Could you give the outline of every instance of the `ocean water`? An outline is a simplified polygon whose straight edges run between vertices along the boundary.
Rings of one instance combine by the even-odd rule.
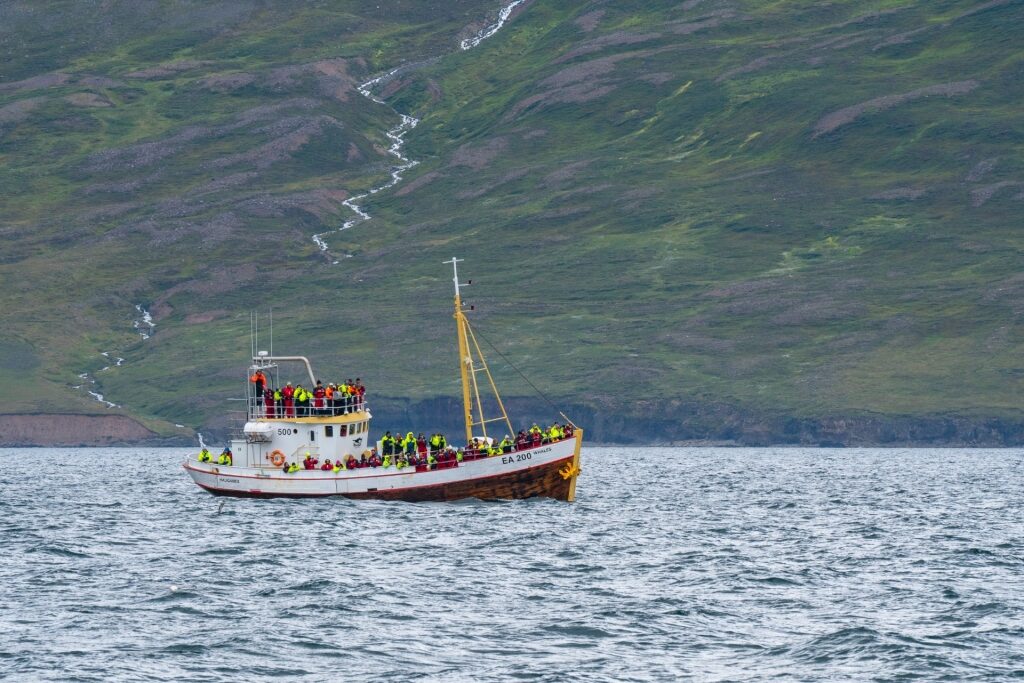
[[[0,449],[0,678],[15,681],[273,680],[348,681],[730,681],[1005,680],[1024,676],[1024,450],[882,450],[586,448],[576,504],[539,500],[498,503],[414,504],[336,499],[256,501],[216,498],[195,487],[180,466],[184,449]]]

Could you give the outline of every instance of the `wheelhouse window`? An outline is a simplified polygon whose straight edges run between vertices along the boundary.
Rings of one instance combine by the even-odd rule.
[[[333,425],[327,425],[324,427],[325,433],[325,437],[332,437],[333,435]]]

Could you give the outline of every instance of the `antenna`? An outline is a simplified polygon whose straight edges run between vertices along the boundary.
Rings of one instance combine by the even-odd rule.
[[[443,262],[445,264],[451,264],[453,267],[453,282],[455,290],[455,296],[460,297],[460,286],[468,286],[472,284],[471,281],[464,283],[460,283],[458,279],[457,263],[465,260],[463,259],[458,259],[453,256],[451,260]]]
[[[270,355],[273,356],[273,319],[272,306],[269,310],[270,322]]]

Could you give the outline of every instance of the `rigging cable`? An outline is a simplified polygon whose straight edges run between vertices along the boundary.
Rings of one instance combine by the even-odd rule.
[[[504,354],[484,335],[475,329],[474,333],[483,338],[490,348],[510,366],[526,383],[560,415],[569,423],[576,427],[575,423],[569,418],[522,372],[512,362],[508,357]]]

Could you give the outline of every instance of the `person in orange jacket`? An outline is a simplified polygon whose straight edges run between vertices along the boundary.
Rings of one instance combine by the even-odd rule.
[[[266,375],[260,370],[256,370],[249,380],[254,384],[255,389],[254,394],[256,398],[262,398],[265,386],[266,386]]]

